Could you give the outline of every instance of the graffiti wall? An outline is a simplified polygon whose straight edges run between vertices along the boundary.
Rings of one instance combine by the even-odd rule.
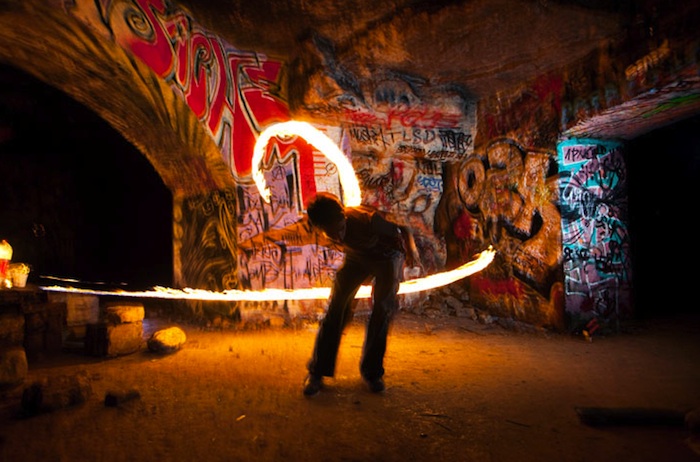
[[[235,219],[236,203],[235,190],[215,191],[208,195],[184,199],[174,198],[173,224],[175,252],[181,255],[182,268],[176,268],[176,273],[181,274],[188,287],[218,290],[234,289],[238,287],[236,259],[231,257],[235,249],[236,240]],[[238,316],[238,303],[216,303],[208,302],[208,308],[226,316]],[[192,302],[188,305],[198,316],[204,313],[204,303]]]
[[[386,125],[379,122],[360,124],[352,124],[348,126],[352,149],[352,162],[363,192],[363,203],[388,213],[395,221],[408,226],[413,230],[422,259],[422,265],[429,273],[443,269],[447,258],[444,237],[434,231],[434,217],[443,193],[443,166],[446,160],[452,161],[465,157],[472,149],[471,136],[452,128],[430,127],[403,126],[401,120],[395,120]],[[412,119],[411,123],[425,123],[428,121]]]
[[[621,144],[587,139],[563,141],[558,147],[561,180],[560,185],[562,216],[563,263],[566,299],[566,314],[569,319],[568,324],[575,328],[594,318],[600,323],[612,324],[631,315],[631,280],[630,239],[628,231],[627,174]]]
[[[320,127],[343,151],[349,159],[362,192],[362,203],[373,207],[412,229],[421,255],[423,269],[430,273],[443,270],[446,258],[444,238],[434,231],[434,216],[442,195],[443,165],[446,161],[464,158],[472,149],[470,127],[458,125],[464,116],[449,115],[436,106],[429,109],[415,101],[413,109],[386,104],[383,111],[353,111],[353,117],[343,119],[340,127]],[[243,218],[239,225],[241,243],[254,238],[258,244],[244,250],[240,270],[242,284],[256,289],[273,287],[300,288],[330,285],[335,271],[342,261],[342,253],[315,245],[295,245],[295,234],[306,231],[295,226],[303,214],[304,182],[313,179],[313,187],[306,189],[330,191],[341,197],[342,189],[336,166],[312,147],[309,157],[313,159],[313,167],[304,176],[302,159],[297,153],[299,141],[292,152],[278,139],[271,147],[269,162],[265,163],[265,175],[272,193],[271,204],[261,204],[260,192],[242,187],[239,217]],[[285,241],[259,241],[256,237],[261,235],[270,236],[281,230],[289,230]]]
[[[557,184],[558,179],[556,158],[554,152],[523,146],[508,137],[494,140],[455,167],[449,176],[450,180],[446,185],[444,206],[439,215],[439,227],[448,239],[448,266],[454,266],[490,244],[498,251],[493,264],[483,272],[469,278],[465,283],[469,285],[471,298],[477,305],[501,316],[510,317],[534,324],[561,328],[563,324],[563,306],[560,268],[561,256],[560,225]]]
[[[251,176],[253,148],[260,133],[272,124],[289,120],[289,111],[283,91],[283,63],[256,52],[240,50],[204,29],[174,2],[159,0],[103,1],[92,4],[88,2],[66,5],[75,16],[99,30],[146,65],[160,78],[169,83],[174,93],[184,100],[215,141],[238,186],[235,190],[213,191],[204,197],[179,198],[176,205],[175,236],[176,273],[182,275],[177,282],[182,286],[220,290],[233,288],[306,287],[326,282],[323,272],[315,269],[326,260],[337,261],[338,255],[316,255],[312,250],[290,247],[260,249],[259,255],[239,253],[236,243],[269,229],[284,227],[298,220],[302,214],[304,201],[319,189],[340,193],[335,167],[300,137],[285,139],[273,138],[261,166],[273,191],[271,204],[263,202]],[[341,131],[328,134],[341,144]]]
[[[413,229],[426,272],[435,272],[471,260],[475,253],[492,244],[498,251],[497,262],[486,274],[470,279],[474,301],[486,308],[538,324],[559,325],[562,311],[560,273],[561,252],[560,217],[557,200],[555,155],[545,150],[520,145],[514,139],[496,138],[480,151],[475,151],[476,103],[452,88],[438,88],[395,74],[367,87],[363,95],[336,95],[339,103],[351,96],[362,103],[351,107],[338,104],[338,125],[318,127],[340,147],[350,159],[363,194],[361,200]],[[294,230],[304,213],[305,200],[320,190],[343,194],[336,165],[300,136],[271,139],[260,166],[272,193],[270,202],[264,202],[251,177],[253,146],[258,135],[269,125],[290,119],[283,87],[283,64],[255,52],[239,50],[199,27],[194,20],[172,3],[160,0],[106,1],[99,2],[97,13],[116,43],[144,62],[180,96],[209,130],[237,183],[236,188],[199,197],[178,199],[175,209],[175,245],[182,285],[219,290],[231,288],[303,288],[329,285],[342,256],[332,249],[295,242],[292,232],[289,239],[261,241],[242,250],[238,244],[281,230]],[[558,86],[553,84],[540,93],[555,107]],[[345,76],[325,75],[328,80],[341,79]]]
[[[271,139],[260,167],[272,192],[270,203],[264,202],[252,179],[252,155],[256,139],[265,128],[290,118],[282,77],[284,64],[261,54],[237,49],[204,29],[175,3],[164,0],[102,1],[94,3],[84,2],[66,4],[77,18],[92,25],[147,66],[182,98],[215,140],[238,185],[235,190],[215,191],[201,197],[177,198],[175,209],[175,236],[176,272],[181,275],[180,285],[218,290],[234,288],[304,288],[328,285],[343,256],[336,251],[316,245],[296,245],[292,238],[239,249],[237,243],[295,226],[305,212],[304,202],[318,190],[343,195],[336,165],[300,136]],[[319,127],[350,158],[363,194],[362,203],[376,207],[414,230],[426,271],[439,271],[446,263],[445,239],[435,232],[434,217],[443,192],[443,165],[463,160],[472,152],[476,124],[474,103],[455,93],[454,89],[431,88],[396,74],[372,86],[362,98],[365,104],[339,110],[337,127]],[[328,75],[326,79],[344,78]]]
[[[271,194],[270,203],[264,202],[254,183],[242,182],[238,189],[237,225],[239,240],[243,242],[274,230],[283,230],[294,226],[303,216],[306,195],[321,190],[331,192],[342,198],[341,186],[336,166],[321,153],[301,139],[292,139],[287,142],[277,140],[270,144],[271,154],[263,169]],[[329,286],[334,269],[341,263],[342,255],[330,249],[295,242],[295,234],[290,232],[289,237],[282,240],[264,242],[242,252],[241,257],[240,277],[243,286],[250,289],[283,288],[287,289]],[[327,128],[324,133],[338,144],[343,145],[343,130]],[[303,183],[311,181],[312,185],[305,188]],[[307,150],[308,154],[303,156],[299,149]],[[312,160],[305,166],[304,157]]]

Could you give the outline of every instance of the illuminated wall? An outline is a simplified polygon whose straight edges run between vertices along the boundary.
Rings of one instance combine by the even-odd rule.
[[[343,256],[334,250],[313,246],[295,246],[290,242],[258,246],[249,251],[238,251],[237,242],[292,225],[304,214],[303,203],[318,189],[342,194],[335,165],[301,138],[271,140],[262,167],[273,194],[270,204],[263,201],[250,176],[253,145],[258,134],[269,125],[290,119],[282,78],[283,63],[254,52],[239,50],[198,26],[195,20],[171,3],[155,0],[101,2],[93,12],[87,2],[70,13],[92,25],[148,66],[184,100],[215,141],[238,186],[193,197],[174,197],[174,243],[176,282],[181,286],[218,290],[236,288],[302,288],[328,285]],[[336,127],[318,126],[351,157],[364,193],[363,202],[388,213],[394,219],[413,227],[426,270],[437,271],[445,266],[446,252],[443,238],[434,231],[434,216],[442,195],[443,164],[462,160],[472,152],[475,130],[474,103],[455,98],[449,91],[424,91],[430,98],[391,99],[409,87],[399,77],[384,84],[367,97],[368,105],[343,112]]]
[[[168,82],[210,132],[219,147],[222,156],[235,176],[244,176],[250,172],[250,154],[257,134],[268,124],[289,119],[289,113],[284,96],[280,92],[282,63],[259,53],[240,50],[200,27],[195,20],[171,3],[160,0],[137,0],[133,1],[105,1],[98,3],[100,19],[105,22],[114,41],[143,62],[159,77]]]
[[[449,251],[448,266],[453,266],[487,245],[493,245],[498,252],[495,261],[484,271],[469,278],[465,283],[470,289],[471,300],[478,306],[496,315],[563,329],[563,308],[561,274],[560,212],[558,208],[557,173],[556,154],[551,151],[523,146],[508,138],[499,138],[492,141],[452,169],[448,175],[449,180],[445,193],[445,204],[438,216],[440,228],[447,238]]]
[[[595,141],[595,158],[571,160],[577,149],[590,150],[586,141],[558,146],[560,134],[579,120],[619,104],[632,94],[624,66],[602,66],[616,60],[607,55],[592,57],[595,62],[544,76],[486,100],[477,102],[453,86],[434,87],[422,79],[392,71],[382,74],[360,69],[353,75],[318,72],[311,88],[337,89],[338,93],[316,98],[338,121],[319,128],[339,144],[351,160],[363,191],[363,200],[413,228],[425,268],[430,272],[459,265],[491,244],[498,252],[495,262],[483,273],[464,281],[475,305],[497,315],[560,328],[595,315],[609,320],[629,312],[626,290],[630,279],[622,205],[607,193],[622,193],[624,167],[618,167],[619,146]],[[164,81],[208,130],[235,182],[234,187],[194,196],[174,198],[174,259],[177,285],[217,290],[232,288],[300,288],[328,285],[342,255],[317,246],[294,246],[292,242],[259,246],[250,251],[239,251],[238,242],[295,224],[303,214],[303,202],[318,189],[341,193],[334,165],[300,138],[272,140],[262,166],[274,196],[270,204],[263,202],[250,175],[254,139],[266,126],[290,118],[283,62],[253,51],[240,50],[204,29],[174,3],[159,0],[101,1],[64,2],[67,13],[93,27],[150,68],[157,78],[143,85]],[[360,82],[368,74],[372,79],[362,81],[361,94],[346,92],[340,81]],[[628,74],[637,82],[649,70],[645,66]],[[142,104],[157,105],[162,101],[145,97]],[[588,70],[601,62],[597,74]]]
[[[345,125],[349,133],[352,153],[352,162],[363,192],[363,203],[387,212],[397,221],[409,226],[414,232],[424,268],[431,273],[444,269],[447,257],[444,236],[435,232],[435,215],[443,193],[444,164],[459,162],[473,152],[473,138],[474,122],[467,120],[468,114],[460,113],[448,108],[427,102],[410,107],[404,104],[389,105],[385,113],[375,109],[370,113],[353,113]]]
[[[285,86],[281,79],[283,63],[259,53],[240,50],[200,27],[196,21],[172,3],[155,0],[97,2],[94,12],[87,4],[70,11],[78,18],[109,34],[109,38],[143,62],[159,77],[170,85],[174,93],[184,100],[215,141],[237,184],[236,188],[193,197],[175,197],[174,236],[176,283],[182,286],[219,290],[239,287],[239,281],[245,288],[310,286],[326,283],[327,278],[312,269],[328,258],[305,249],[267,248],[254,255],[238,253],[235,243],[272,228],[283,227],[300,219],[303,201],[319,189],[339,191],[331,164],[302,139],[285,140],[275,139],[270,143],[270,156],[266,157],[263,169],[267,172],[274,195],[271,205],[263,203],[250,175],[253,147],[260,132],[272,123],[289,120],[289,111],[283,91]],[[330,259],[337,263],[339,257],[332,255]]]
[[[237,228],[240,241],[244,241],[274,229],[283,229],[297,222],[304,212],[305,190],[312,193],[318,190],[325,190],[342,197],[339,178],[334,164],[301,138],[293,138],[290,144],[277,139],[270,143],[271,156],[264,166],[266,181],[271,193],[270,203],[265,203],[255,185],[243,184],[238,188]],[[240,251],[240,275],[243,286],[250,289],[277,288],[304,288],[330,285],[335,268],[340,264],[342,255],[332,250],[309,245],[296,245],[290,241],[280,245],[270,242],[246,251]],[[343,131],[337,128],[318,127],[339,145],[343,143]],[[305,182],[313,182],[312,186],[304,187]]]
[[[544,325],[562,327],[560,214],[557,205],[555,138],[561,82],[547,77],[534,85],[535,100],[517,101],[518,113],[499,106],[496,112],[484,114],[484,141],[477,147],[476,102],[452,88],[435,88],[395,72],[370,85],[352,109],[339,105],[337,127],[319,127],[347,153],[357,173],[365,203],[374,206],[414,230],[424,266],[430,273],[457,266],[492,244],[499,254],[490,271],[466,281],[475,304],[494,313]],[[144,62],[184,100],[209,131],[236,180],[237,187],[195,197],[175,198],[174,217],[176,269],[181,286],[219,290],[234,288],[301,288],[329,285],[342,254],[317,246],[296,246],[291,242],[258,246],[241,252],[236,243],[290,225],[302,217],[304,200],[319,189],[341,193],[334,165],[300,138],[272,139],[262,167],[273,194],[270,204],[263,202],[250,176],[254,139],[267,125],[290,118],[281,77],[284,64],[257,53],[239,50],[199,27],[194,19],[158,0],[138,0],[134,2],[103,2],[98,13],[119,45]],[[295,305],[293,309],[305,313],[318,307]],[[323,76],[330,81],[344,76]]]

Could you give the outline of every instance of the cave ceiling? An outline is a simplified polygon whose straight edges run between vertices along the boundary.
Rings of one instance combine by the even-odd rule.
[[[501,0],[393,0],[316,0],[261,1],[231,0],[184,0],[179,3],[186,7],[197,21],[239,48],[252,50],[293,63],[291,79],[308,79],[319,66],[328,65],[329,53],[337,65],[362,78],[389,72],[409,76],[434,85],[458,85],[479,100],[506,90],[587,55],[596,48],[623,37],[628,24],[629,8],[623,8],[619,2],[584,2]]]
[[[323,101],[338,97],[338,92],[352,93],[355,87],[371,91],[373,82],[398,76],[410,86],[414,84],[435,87],[452,86],[474,101],[509,93],[549,72],[583,60],[597,50],[613,47],[633,37],[647,40],[660,30],[672,29],[669,24],[683,24],[689,9],[696,16],[698,8],[681,1],[585,0],[317,0],[258,1],[235,0],[179,0],[202,27],[213,31],[238,48],[253,50],[289,63],[290,107],[299,114],[308,114]],[[578,136],[593,135],[628,138],[700,111],[700,104],[686,106],[677,114],[666,112],[663,121],[652,117],[641,118],[629,110],[611,126],[607,117],[588,121],[573,133]],[[329,75],[341,86],[337,93],[320,91],[323,79]]]

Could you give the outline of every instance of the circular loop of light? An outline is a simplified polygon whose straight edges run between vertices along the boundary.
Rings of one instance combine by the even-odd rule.
[[[294,136],[300,136],[317,149],[337,167],[341,184],[343,189],[343,201],[346,206],[358,206],[361,202],[361,193],[358,181],[351,163],[338,146],[325,134],[308,123],[299,121],[289,121],[272,125],[266,128],[259,136],[254,147],[252,162],[252,176],[261,195],[265,202],[270,202],[271,193],[260,167],[271,138],[275,137],[286,138]]]

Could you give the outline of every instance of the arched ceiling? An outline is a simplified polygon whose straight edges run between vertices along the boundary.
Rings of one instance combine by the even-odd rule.
[[[196,22],[239,49],[259,52],[288,63],[289,97],[293,112],[303,114],[326,97],[315,85],[333,72],[370,82],[385,75],[401,75],[405,81],[460,88],[476,101],[517,90],[539,76],[590,56],[596,50],[612,48],[625,41],[653,42],[661,34],[692,35],[691,39],[698,40],[699,3],[676,0],[409,0],[282,0],[175,0],[175,4],[187,10]],[[93,36],[86,30],[66,30],[54,6],[37,6],[31,1],[1,0],[0,11],[0,61],[19,68],[56,87],[93,109],[143,152],[174,194],[195,194],[232,185],[233,180],[214,143],[180,100],[164,97],[172,93],[120,49]],[[666,110],[661,115],[635,112],[637,105],[590,120],[571,131],[576,136],[595,134],[608,137],[628,137],[700,112],[700,91],[696,85],[689,93],[676,94],[671,102],[682,100],[681,111]],[[161,103],[152,105],[135,105],[134,91]],[[43,37],[52,37],[51,47],[44,46]],[[193,144],[200,155],[193,156]],[[653,110],[654,102],[644,101]],[[649,52],[641,45],[640,54]]]
[[[0,2],[0,63],[17,69],[53,87],[67,94],[93,111],[118,131],[144,155],[155,168],[173,195],[187,196],[235,186],[235,182],[214,141],[181,98],[176,98],[168,84],[158,78],[143,64],[133,58],[111,41],[103,39],[92,30],[75,21],[66,21],[64,12],[54,6],[39,2],[9,0]],[[22,91],[31,91],[31,86],[18,81],[16,85],[4,87],[0,94],[0,104],[9,116],[25,111],[38,111],[40,107],[23,106]],[[7,124],[0,117],[0,141],[10,135]],[[10,79],[22,78],[13,73]]]

